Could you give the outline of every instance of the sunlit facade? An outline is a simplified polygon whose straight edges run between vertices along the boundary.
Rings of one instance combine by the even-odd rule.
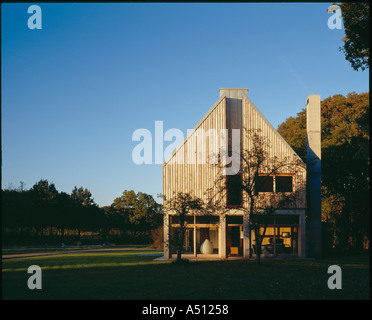
[[[220,138],[203,140],[203,146],[200,138],[197,134],[199,129],[206,133],[211,129],[221,130],[244,129],[259,129],[262,134],[270,140],[269,157],[287,158],[299,161],[303,164],[299,169],[285,168],[268,177],[257,177],[263,180],[256,201],[263,210],[267,206],[269,199],[268,195],[278,194],[297,194],[290,206],[280,208],[274,212],[266,223],[262,223],[261,235],[266,224],[265,236],[262,242],[261,254],[265,256],[280,256],[305,257],[305,239],[306,235],[305,220],[306,194],[306,167],[298,156],[247,97],[247,89],[220,89],[220,98],[195,127],[193,132],[181,143],[163,164],[163,195],[168,199],[178,192],[189,193],[208,202],[208,196],[206,191],[214,188],[218,177],[217,170],[201,160],[206,160],[202,157],[203,153],[207,153],[212,149],[218,149],[221,145],[231,143]],[[227,182],[227,192],[225,201],[226,211],[209,215],[189,214],[186,219],[187,224],[183,252],[184,257],[205,257],[226,258],[233,257],[250,258],[256,255],[256,239],[249,220],[248,210],[248,199],[245,194],[229,187],[231,179],[231,186],[240,179],[239,173],[226,176]],[[171,239],[175,236],[179,227],[178,217],[165,206],[164,227],[164,258],[170,258],[176,254],[176,250],[172,245]],[[248,150],[251,142],[241,134],[240,148]]]

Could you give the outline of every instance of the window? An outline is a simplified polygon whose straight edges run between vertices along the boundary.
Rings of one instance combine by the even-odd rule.
[[[262,241],[261,254],[271,254],[276,255],[287,254],[291,254],[298,255],[299,243],[298,239],[299,233],[299,215],[289,215],[287,216],[271,216],[269,222],[264,221],[264,217],[260,217],[257,220],[260,226],[259,225],[260,234],[263,235],[264,224],[267,223],[266,229],[265,236]],[[256,253],[256,248],[255,233],[253,229],[251,229],[251,244],[253,248],[255,255]]]
[[[230,207],[240,207],[242,204],[242,183],[241,176],[242,175],[239,174],[235,175],[228,175],[226,176],[227,180],[226,184],[227,188],[227,206]]]
[[[227,215],[226,217],[226,221],[227,225],[230,224],[243,224],[243,216],[241,215]]]
[[[292,192],[293,190],[292,176],[276,176],[275,179],[275,186],[276,192]]]
[[[256,192],[273,192],[273,176],[258,176],[256,180]]]
[[[274,182],[275,184],[275,192],[293,192],[293,177],[291,176],[259,176],[256,180],[256,192],[274,192]]]
[[[203,215],[199,216],[196,216],[196,224],[219,224],[219,216],[211,215]]]
[[[180,217],[177,215],[171,215],[170,218],[171,224],[180,224]],[[194,222],[194,217],[189,215],[184,217],[184,220],[186,224],[193,224]]]

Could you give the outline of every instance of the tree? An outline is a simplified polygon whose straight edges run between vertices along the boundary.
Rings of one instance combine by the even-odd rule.
[[[364,70],[369,67],[369,2],[343,2],[340,6],[342,14],[345,32],[344,43],[343,47],[339,49],[344,52],[346,60],[350,62],[353,69],[357,71],[359,69]]]
[[[162,219],[161,206],[154,200],[152,196],[141,192],[136,193],[132,190],[125,190],[121,196],[116,198],[111,205],[114,215],[119,216],[122,223],[120,223],[123,229],[129,229],[132,233],[134,237],[137,231],[148,232],[158,227],[161,223]]]
[[[52,201],[53,220],[53,226],[60,230],[61,238],[61,242],[64,243],[64,237],[65,229],[74,227],[74,213],[76,205],[75,201],[71,197],[70,195],[64,192],[60,192]]]
[[[31,189],[39,198],[41,200],[43,200],[47,201],[52,199],[56,197],[58,193],[58,192],[53,182],[50,185],[47,179],[43,180],[42,178],[40,181],[35,184],[34,185]]]
[[[353,247],[361,249],[369,238],[369,217],[369,93],[357,94],[353,92],[346,95],[336,95],[326,98],[321,103],[322,185],[322,221],[332,224],[333,245],[342,248]],[[306,112],[304,108],[295,118],[290,117],[278,127],[278,131],[300,156],[306,154]]]
[[[49,183],[47,179],[38,181],[40,182],[35,183],[33,187],[30,190],[33,199],[32,212],[35,227],[39,228],[43,231],[44,227],[50,227],[49,231],[51,234],[52,227],[55,223],[55,216],[53,213],[55,206],[54,201],[58,195],[58,192],[54,184],[55,183]]]
[[[261,245],[266,233],[266,230],[269,219],[276,210],[291,207],[298,196],[298,192],[293,192],[289,194],[280,192],[276,193],[270,192],[260,193],[259,191],[267,181],[266,177],[271,177],[282,172],[286,168],[286,172],[294,175],[297,174],[300,168],[304,168],[304,163],[298,159],[294,159],[273,157],[269,157],[270,142],[268,138],[263,136],[261,130],[257,129],[244,129],[244,133],[251,144],[251,149],[243,149],[240,153],[240,171],[236,180],[222,174],[222,170],[225,166],[221,160],[217,164],[219,173],[214,185],[218,186],[217,193],[209,190],[208,205],[210,211],[217,210],[221,212],[229,210],[228,203],[221,199],[227,199],[229,191],[233,190],[232,193],[237,194],[243,193],[242,197],[247,199],[246,204],[238,207],[247,214],[249,222],[250,229],[254,231],[256,260],[258,264],[260,263]],[[219,156],[221,159],[221,154],[227,154],[223,151]]]
[[[84,189],[83,187],[77,188],[76,185],[72,191],[71,196],[75,201],[83,206],[96,206],[96,203],[95,203],[91,193],[87,188]]]
[[[38,223],[38,219],[32,214],[32,209],[33,201],[30,191],[23,191],[11,190],[2,190],[1,192],[2,226],[3,230],[11,231],[13,232],[5,232],[3,233],[23,234],[25,230],[29,230],[33,227],[37,227]]]
[[[87,188],[80,187],[78,188],[75,186],[71,193],[71,197],[75,204],[73,211],[75,213],[74,218],[74,226],[78,228],[78,233],[79,239],[81,236],[81,230],[85,228],[91,228],[96,226],[97,222],[98,213],[99,209],[97,204],[95,203],[91,193]]]
[[[162,216],[161,207],[154,199],[151,195],[141,192],[137,192],[137,201],[134,210],[132,218],[135,224],[140,224],[143,230],[152,230],[158,227],[162,222]]]
[[[177,255],[176,261],[178,262],[182,261],[182,256],[185,235],[187,223],[186,218],[187,214],[194,212],[201,212],[203,207],[203,203],[201,199],[188,193],[179,192],[169,199],[167,199],[164,195],[163,199],[164,203],[164,208],[174,214],[173,216],[178,217],[179,227],[175,231],[171,240],[172,244],[176,247]]]

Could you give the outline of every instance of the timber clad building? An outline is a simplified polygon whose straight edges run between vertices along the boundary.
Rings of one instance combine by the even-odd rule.
[[[275,156],[279,159],[289,159],[302,163],[299,170],[294,171],[287,167],[266,178],[267,180],[258,194],[258,202],[261,207],[265,208],[265,200],[268,194],[283,193],[292,193],[297,195],[290,206],[276,210],[270,217],[262,244],[262,255],[267,256],[282,256],[305,257],[306,228],[305,223],[306,191],[306,166],[293,150],[265,118],[247,96],[248,89],[226,89],[220,89],[220,97],[184,140],[167,159],[163,164],[163,194],[168,200],[178,192],[189,193],[207,202],[206,190],[212,190],[218,178],[218,171],[215,166],[208,165],[205,158],[210,152],[231,143],[217,135],[213,140],[210,136],[204,136],[202,145],[198,131],[207,132],[211,129],[219,130],[246,129],[258,129],[270,142],[270,147],[267,151],[270,158]],[[234,194],[232,190],[227,190],[225,205],[227,209],[221,214],[207,215],[189,214],[187,218],[187,228],[184,241],[183,257],[205,257],[226,258],[234,256],[248,258],[255,255],[255,241],[254,232],[250,228],[247,212],[248,198],[245,193]],[[176,253],[169,240],[173,231],[178,225],[177,216],[165,207],[164,224],[164,258],[169,259]],[[250,150],[251,143],[245,134],[240,134],[240,150]]]

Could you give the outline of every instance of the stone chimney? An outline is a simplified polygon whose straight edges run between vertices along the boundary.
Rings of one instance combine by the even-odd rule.
[[[320,95],[309,95],[306,106],[307,138],[307,189],[308,195],[307,200],[308,214],[308,218],[306,222],[306,230],[307,256],[315,258],[321,257],[322,251],[322,245],[321,238],[322,234],[321,229],[321,104]]]

